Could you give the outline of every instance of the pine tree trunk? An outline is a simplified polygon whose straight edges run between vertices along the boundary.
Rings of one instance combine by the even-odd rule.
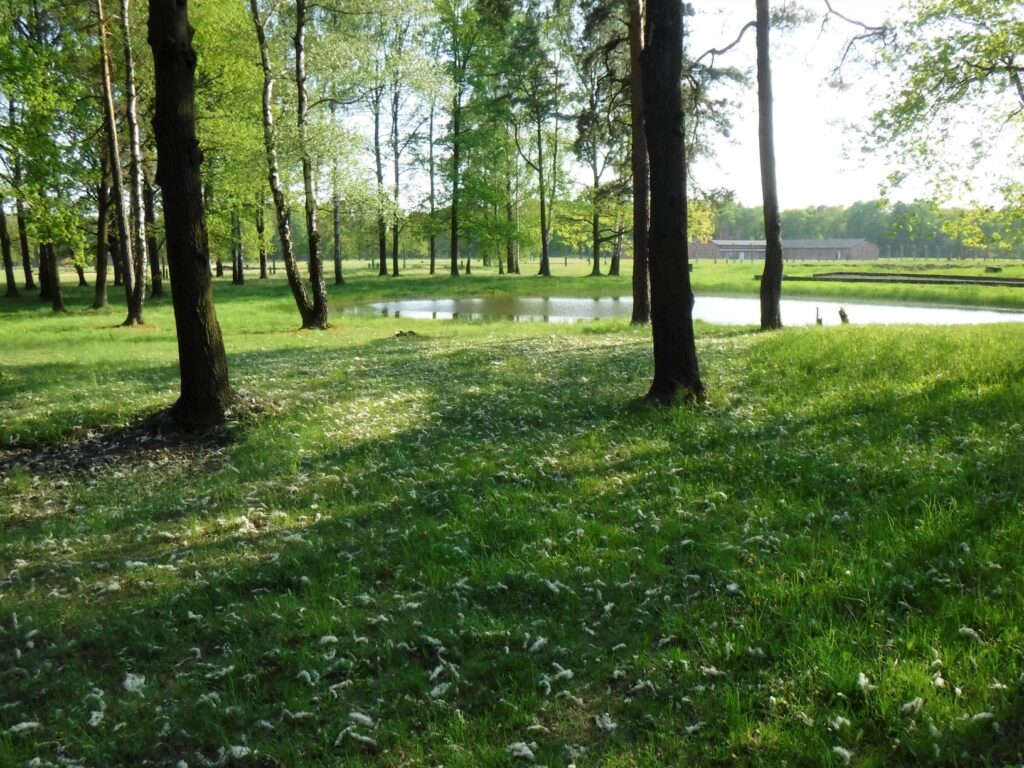
[[[756,28],[759,121],[759,141],[764,223],[766,241],[765,262],[760,285],[761,330],[780,329],[782,325],[780,301],[781,297],[783,269],[783,250],[776,173],[773,120],[773,102],[770,63],[770,12],[768,0],[756,0],[757,21]]]
[[[649,192],[649,171],[644,116],[643,76],[640,59],[643,48],[643,0],[630,0],[629,33],[631,109],[631,161],[633,196],[633,260],[632,283],[633,307],[631,320],[632,324],[648,324],[651,319],[651,304],[648,262]]]
[[[145,288],[148,265],[146,235],[146,224],[143,206],[143,188],[144,184],[142,168],[141,145],[137,114],[134,59],[131,44],[131,32],[129,22],[129,0],[121,0],[121,23],[123,31],[122,39],[125,68],[125,110],[129,141],[130,175],[129,193],[132,224],[132,246],[134,259],[133,270],[135,281],[124,325],[144,324],[143,311],[146,293]]]
[[[431,233],[429,237],[429,274],[434,275],[436,271],[436,237],[434,233],[434,225],[436,212],[435,207],[436,203],[435,194],[435,169],[434,136],[435,107],[432,101],[430,108],[428,134],[429,154],[428,158],[429,170],[429,204]]]
[[[540,210],[541,256],[540,266],[538,274],[545,277],[551,277],[549,253],[549,223],[547,218],[548,212],[546,201],[542,123],[538,117],[536,131],[538,146],[538,186]]]
[[[107,288],[108,254],[108,242],[110,234],[109,221],[110,198],[109,191],[109,182],[110,172],[109,157],[105,136],[100,151],[100,180],[97,190],[97,233],[96,256],[96,274],[92,309],[102,309],[108,305]]]
[[[682,4],[680,0],[648,0],[647,21],[648,39],[642,58],[646,132],[650,166],[651,210],[649,249],[654,357],[654,378],[646,399],[663,404],[672,404],[680,393],[689,401],[702,399],[704,392],[697,359],[692,316],[693,296],[688,273],[686,173],[681,86],[682,64]]]
[[[155,108],[153,127],[158,153],[157,182],[162,189],[167,249],[175,257],[169,261],[181,376],[181,395],[170,411],[178,425],[186,429],[202,429],[222,422],[234,397],[229,384],[226,356],[213,302],[200,170],[202,155],[196,135],[194,112],[194,74],[196,59],[191,43],[192,31],[187,18],[187,0],[149,0],[149,42],[153,51],[155,79]]]
[[[307,131],[307,104],[305,51],[306,0],[296,0],[295,73],[297,92],[297,124],[302,157],[302,165],[305,200],[305,213],[308,244],[308,268],[312,297],[312,316],[308,328],[324,329],[328,327],[328,311],[326,285],[324,280],[322,258],[320,250],[320,233],[318,227],[315,186],[313,178],[312,160],[309,149]]]
[[[400,86],[397,81],[392,86],[391,123],[391,144],[393,159],[393,175],[394,187],[393,191],[394,217],[392,224],[392,277],[398,277],[400,273],[398,264],[400,231],[398,214],[400,193],[400,140],[399,129],[400,107],[400,97],[401,91]]]
[[[8,229],[4,200],[0,196],[0,250],[2,254],[6,280],[6,289],[5,298],[16,298],[20,296],[17,284],[12,255],[12,245]]]
[[[288,209],[278,166],[277,150],[273,119],[273,90],[274,82],[265,30],[259,16],[257,0],[250,0],[250,13],[256,32],[264,81],[262,96],[262,110],[264,133],[264,143],[268,169],[268,179],[274,204],[279,238],[288,282],[300,315],[303,329],[313,327],[315,320],[312,304],[300,277],[294,255],[294,248],[291,233],[290,213]]]
[[[135,319],[132,309],[136,278],[133,257],[129,212],[125,205],[124,184],[118,135],[117,120],[111,78],[110,52],[107,43],[108,32],[106,28],[107,20],[103,11],[102,0],[95,0],[100,24],[100,48],[105,116],[109,128],[107,132],[108,148],[111,168],[112,192],[116,216],[116,229],[119,242],[117,252],[120,262],[120,278],[125,291],[128,315],[124,324],[131,325]]]
[[[146,227],[147,254],[150,262],[151,286],[151,298],[164,298],[163,277],[162,279],[163,269],[156,234],[155,201],[154,191],[150,179],[144,174],[143,198]]]

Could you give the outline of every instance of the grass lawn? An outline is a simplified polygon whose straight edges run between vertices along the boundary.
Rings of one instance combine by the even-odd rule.
[[[416,321],[342,316],[340,307],[384,297],[474,295],[505,289],[540,295],[626,292],[629,278],[375,278],[363,269],[332,295],[333,329],[303,333],[283,282],[215,287],[233,383],[266,410],[231,423],[231,437],[194,446],[145,434],[132,426],[176,397],[177,358],[168,300],[148,304],[146,327],[120,329],[121,308],[92,312],[88,289],[67,288],[70,315],[55,317],[33,297],[0,305],[0,766],[523,766],[759,766],[1022,765],[1024,756],[1024,341],[1020,326],[804,328],[772,333],[698,325],[699,351],[710,400],[699,408],[656,409],[637,404],[650,379],[650,332],[615,320],[572,325]],[[755,292],[752,264],[705,271],[694,270],[698,292]],[[955,286],[840,286],[844,297],[877,297],[884,287],[966,304]],[[994,303],[992,289],[969,288],[976,303]]]

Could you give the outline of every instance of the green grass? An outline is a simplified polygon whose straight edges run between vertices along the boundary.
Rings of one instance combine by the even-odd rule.
[[[797,328],[770,334],[700,325],[698,344],[710,401],[700,408],[653,409],[637,404],[650,378],[650,332],[617,321],[574,325],[433,322],[342,316],[340,305],[399,295],[465,295],[500,289],[582,293],[617,281],[415,277],[381,281],[363,274],[333,298],[335,327],[302,334],[283,284],[216,287],[234,384],[270,408],[257,420],[233,424],[234,441],[195,448],[153,440],[94,455],[96,432],[137,439],[128,427],[175,398],[177,361],[168,303],[150,303],[144,329],[119,329],[120,309],[91,313],[86,290],[68,289],[72,314],[54,318],[32,298],[0,305],[0,456],[29,463],[5,472],[0,487],[0,766],[79,762],[87,766],[203,765],[234,746],[253,751],[237,765],[513,766],[509,745],[529,743],[539,765],[841,765],[847,749],[853,765],[1014,765],[1024,763],[1024,492],[1024,339],[1018,326]],[[127,674],[146,676],[140,692],[124,690]],[[375,729],[349,719],[353,711],[373,717]]]

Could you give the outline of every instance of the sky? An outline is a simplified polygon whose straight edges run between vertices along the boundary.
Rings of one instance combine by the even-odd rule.
[[[883,84],[876,72],[865,66],[849,68],[848,87],[840,91],[826,82],[839,60],[847,39],[860,30],[834,18],[823,32],[819,21],[787,33],[772,32],[775,135],[779,197],[782,209],[827,205],[847,205],[856,201],[876,199],[888,173],[880,158],[861,153],[862,139],[847,125],[872,113],[874,100],[870,92]],[[755,39],[751,29],[737,48],[717,60],[717,64],[750,70],[751,84],[729,92],[742,106],[735,114],[731,138],[716,140],[712,157],[699,160],[694,167],[699,184],[708,188],[731,188],[742,205],[758,206],[761,202],[757,123]],[[721,48],[733,41],[744,23],[754,18],[753,0],[695,0],[696,16],[689,20],[689,50],[698,54],[711,48]],[[898,0],[833,0],[833,8],[868,24],[879,24],[900,5]],[[926,194],[922,185],[911,183],[891,195],[895,199],[909,199]],[[824,0],[804,0],[803,5],[821,16],[825,9]]]

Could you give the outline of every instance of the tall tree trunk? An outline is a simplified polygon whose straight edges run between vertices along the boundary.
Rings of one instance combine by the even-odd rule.
[[[232,216],[233,258],[232,271],[234,285],[244,285],[244,247],[241,222],[237,209],[233,209]]]
[[[632,283],[633,307],[631,320],[632,324],[648,324],[651,318],[651,302],[648,263],[649,192],[649,171],[644,113],[643,75],[640,60],[643,47],[644,30],[643,19],[643,0],[629,0],[630,93],[631,97],[631,159],[633,202],[633,260]]]
[[[429,242],[429,274],[434,276],[436,269],[436,236],[434,232],[434,224],[436,212],[435,206],[436,202],[435,193],[435,157],[434,138],[435,104],[431,102],[429,117],[428,140],[429,190],[430,231]]]
[[[256,227],[258,240],[260,272],[259,279],[264,280],[268,279],[267,251],[267,247],[265,231],[265,217],[264,210],[265,204],[262,196],[258,203],[256,214]]]
[[[250,11],[257,37],[264,80],[262,96],[262,108],[265,150],[268,167],[268,178],[274,204],[279,238],[288,281],[301,318],[303,328],[313,327],[315,320],[313,306],[305,289],[295,261],[289,212],[279,172],[273,117],[273,92],[274,80],[269,58],[268,45],[264,27],[259,15],[257,0],[250,0]]]
[[[132,244],[134,259],[133,269],[135,280],[124,325],[144,324],[143,313],[147,265],[146,221],[143,206],[143,178],[140,135],[137,114],[134,59],[132,49],[129,10],[129,0],[121,0],[121,21],[123,32],[122,38],[125,67],[125,110],[129,141],[131,183],[129,189],[132,224]]]
[[[399,128],[401,88],[397,81],[392,84],[391,123],[391,145],[393,157],[393,175],[394,187],[393,191],[394,217],[392,224],[392,277],[400,276],[398,263],[400,230],[399,225],[400,169],[400,141]]]
[[[378,276],[384,276],[388,275],[387,262],[387,225],[384,213],[384,201],[385,197],[381,132],[381,116],[383,93],[383,88],[378,88],[374,91],[372,108],[374,119],[374,144],[375,166],[377,182],[377,208],[378,252]]]
[[[608,275],[618,277],[620,274],[620,269],[623,239],[623,223],[620,217],[617,216],[616,223],[616,231],[613,250],[610,262]]]
[[[110,202],[108,182],[109,178],[109,163],[106,150],[101,148],[101,174],[100,183],[97,188],[98,212],[97,223],[96,272],[94,291],[93,309],[100,309],[106,307],[108,302],[107,297],[108,243],[110,233],[109,222],[109,214]]]
[[[39,297],[40,301],[50,301],[52,298],[52,288],[53,286],[50,274],[50,265],[49,255],[45,243],[38,243]]]
[[[120,252],[120,239],[117,232],[116,223],[115,226],[110,228],[108,239],[108,248],[114,273],[113,286],[118,287],[123,287],[123,264]]]
[[[305,200],[305,213],[308,244],[308,268],[312,298],[312,322],[310,327],[323,329],[328,327],[328,311],[326,285],[324,278],[317,215],[316,196],[311,155],[308,143],[307,115],[308,111],[306,83],[305,46],[306,0],[296,0],[295,73],[297,92],[297,124],[302,157],[302,165]]]
[[[651,279],[654,376],[647,400],[670,405],[680,392],[689,400],[702,399],[704,391],[699,372],[692,317],[693,295],[688,272],[687,231],[686,164],[681,86],[683,25],[681,0],[647,0],[647,44],[642,57],[647,142],[650,165],[651,209],[649,256]]]
[[[461,173],[460,163],[461,159],[461,125],[462,95],[461,86],[457,84],[453,101],[452,124],[452,150],[451,165],[452,171],[450,237],[450,275],[454,277],[459,276],[459,212]]]
[[[546,200],[543,145],[542,122],[538,117],[536,131],[538,146],[538,188],[540,200],[541,258],[538,275],[546,277],[551,277],[549,253],[549,224],[547,219],[548,211]]]
[[[155,201],[154,191],[149,177],[144,173],[143,197],[146,228],[147,253],[151,269],[151,297],[155,299],[164,297],[163,279],[162,275],[163,271],[156,234]]]
[[[4,200],[0,196],[0,250],[2,254],[6,280],[6,298],[15,298],[20,297],[12,257],[12,245],[8,229]]]
[[[763,214],[766,242],[765,261],[760,286],[761,330],[777,329],[782,327],[781,310],[780,306],[783,270],[783,250],[776,173],[773,120],[773,100],[771,79],[769,34],[771,21],[770,17],[769,0],[756,0],[756,32],[759,118],[759,142],[763,205]]]
[[[22,262],[25,279],[25,290],[30,291],[36,288],[33,272],[26,225],[25,202],[20,193],[21,173],[19,162],[15,161],[14,166],[15,190],[15,201],[16,221],[18,229],[19,245],[22,255]]]
[[[505,249],[506,271],[509,275],[516,273],[515,250],[515,240],[512,235],[514,223],[514,216],[512,192],[512,180],[510,178],[506,180],[506,203],[505,207],[506,225],[508,228],[508,234],[505,241]]]
[[[149,0],[149,42],[153,51],[155,78],[155,107],[153,126],[158,153],[157,182],[162,189],[167,249],[175,257],[169,261],[181,376],[181,395],[171,410],[172,417],[184,429],[200,429],[221,423],[233,398],[229,382],[225,351],[213,301],[200,171],[202,156],[195,130],[194,87],[195,54],[191,44],[192,32],[187,16],[187,0]]]
[[[47,277],[50,287],[49,292],[53,313],[63,313],[67,312],[64,302],[62,293],[58,262],[55,248],[52,242],[40,246],[40,261],[46,260],[47,266]]]
[[[596,156],[592,158],[591,167],[593,178],[593,185],[592,189],[593,197],[593,203],[591,227],[592,227],[592,265],[591,276],[601,276],[600,263],[600,222],[599,199],[598,199],[600,184],[598,165],[598,161]]]
[[[78,287],[89,287],[85,276],[84,267],[80,264],[75,263],[74,266],[79,282],[78,283]]]
[[[333,202],[333,233],[334,239],[333,248],[333,252],[335,276],[335,285],[342,286],[345,284],[342,268],[341,225],[340,199],[336,192]]]
[[[125,205],[124,184],[118,135],[117,119],[112,86],[110,54],[107,42],[106,18],[103,9],[102,0],[96,0],[96,4],[100,26],[100,47],[105,117],[109,129],[107,133],[108,147],[111,170],[112,188],[116,217],[116,228],[119,242],[117,252],[120,262],[121,283],[124,287],[129,314],[124,324],[131,324],[135,319],[132,311],[135,288],[136,276],[134,267],[129,212]]]

